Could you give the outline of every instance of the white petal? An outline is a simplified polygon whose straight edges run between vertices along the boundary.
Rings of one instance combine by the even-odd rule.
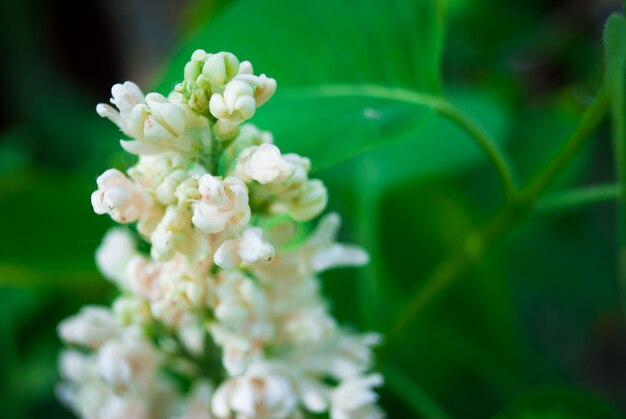
[[[163,148],[159,146],[137,141],[130,141],[120,140],[120,143],[123,149],[132,154],[139,155],[154,155],[164,152]]]
[[[241,259],[238,254],[237,250],[239,244],[237,240],[227,240],[219,247],[215,253],[214,258],[215,263],[222,268],[227,269],[234,268],[241,263]]]
[[[317,272],[321,272],[334,267],[361,266],[367,264],[369,261],[369,255],[359,246],[340,244],[336,243],[316,253],[312,259],[312,267]]]

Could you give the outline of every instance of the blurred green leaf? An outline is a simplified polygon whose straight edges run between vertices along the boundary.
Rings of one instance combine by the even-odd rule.
[[[170,90],[174,83],[182,78],[182,69],[194,50],[200,48],[210,51],[230,50],[242,59],[251,60],[259,70],[277,79],[282,89],[295,86],[304,87],[330,83],[337,84],[375,84],[411,87],[424,93],[440,92],[439,65],[443,38],[443,7],[440,0],[427,0],[416,2],[404,0],[359,2],[348,0],[296,3],[286,0],[239,0],[216,17],[205,23],[204,27],[184,41],[162,78],[161,90]]]
[[[501,412],[496,415],[493,419],[576,419],[599,418],[607,419],[624,417],[617,409],[598,397],[585,391],[571,387],[555,385],[534,390],[513,402]]]
[[[95,184],[95,175],[80,171],[74,174],[59,175],[49,171],[24,170],[15,176],[0,176],[0,228],[9,240],[0,241],[0,286],[24,286],[28,287],[55,286],[73,292],[93,295],[108,285],[97,272],[93,255],[106,228],[111,225],[110,219],[95,215],[90,206],[89,196]]]
[[[299,153],[312,159],[313,171],[330,167],[349,158],[372,149],[396,144],[407,137],[423,143],[423,147],[429,147],[433,141],[421,134],[425,123],[432,112],[428,98],[417,96],[407,90],[400,91],[415,97],[416,102],[406,102],[392,98],[396,95],[392,89],[381,89],[377,86],[340,86],[322,85],[307,92],[295,92],[293,96],[287,98],[283,95],[269,105],[267,110],[262,110],[254,122],[265,129],[270,126],[277,142],[281,149]],[[377,92],[388,97],[376,97]]]
[[[419,133],[405,136],[403,140],[383,148],[370,151],[321,173],[326,178],[331,182],[346,186],[361,187],[377,195],[389,188],[404,182],[411,182],[420,179],[451,175],[455,172],[469,168],[482,161],[486,161],[483,153],[465,132],[441,115],[435,115],[423,125]],[[474,120],[494,138],[500,142],[497,146],[502,147],[502,142],[507,136],[511,119],[504,106],[492,97],[480,89],[470,89],[450,88],[447,95],[450,101]]]
[[[326,0],[301,3],[284,0],[253,1],[244,0],[235,3],[212,21],[186,43],[165,75],[161,90],[169,90],[182,76],[183,66],[195,49],[200,48],[211,51],[230,50],[243,59],[250,59],[259,70],[277,79],[279,86],[276,96],[253,119],[254,123],[273,132],[277,143],[284,151],[297,152],[311,158],[315,168],[327,167],[363,151],[392,142],[418,130],[430,112],[429,98],[420,94],[437,94],[441,91],[439,69],[443,38],[443,4],[437,0],[412,1],[406,0],[363,2]],[[252,42],[259,33],[263,34],[262,41]],[[418,138],[431,144],[429,138]]]
[[[383,242],[379,234],[386,220],[380,217],[379,206],[384,193],[393,187],[438,176],[448,175],[486,160],[482,152],[465,132],[440,115],[435,115],[415,137],[411,136],[396,144],[364,153],[334,167],[318,173],[327,184],[343,190],[331,194],[335,199],[349,191],[355,191],[354,199],[357,204],[352,218],[358,222],[356,240],[367,249],[371,257],[370,264],[360,270],[361,278],[357,285],[362,321],[370,327],[381,327],[382,320],[379,315],[382,306],[386,305],[386,286],[382,284],[387,276],[382,265],[384,258],[379,248]],[[499,139],[505,139],[510,117],[499,103],[479,90],[456,89],[450,91],[449,97],[454,104],[474,119],[492,136]]]
[[[463,280],[417,318],[399,339],[400,344],[382,352],[382,362],[392,360],[428,394],[448,409],[453,417],[484,417],[491,414],[520,389],[522,380],[518,347],[518,331],[511,308],[509,289],[502,271],[498,267],[499,255],[495,254],[475,266]],[[475,230],[480,219],[476,208],[454,187],[444,182],[428,184],[418,180],[413,183],[402,183],[382,196],[378,213],[369,208],[359,208],[365,216],[378,214],[369,221],[377,225],[379,257],[371,259],[376,265],[380,304],[363,303],[360,291],[357,299],[376,321],[361,322],[361,326],[386,328],[396,312],[406,306],[408,292],[415,287],[441,258],[457,247],[459,242],[471,231]],[[343,295],[365,286],[359,282],[355,284],[348,282]],[[478,396],[481,400],[481,404],[471,403]],[[397,388],[387,388],[391,392],[396,393]]]

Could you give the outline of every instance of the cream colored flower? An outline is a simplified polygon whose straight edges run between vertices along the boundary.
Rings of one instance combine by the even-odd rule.
[[[340,225],[340,217],[335,213],[331,213],[322,219],[306,241],[299,246],[289,250],[278,250],[276,259],[267,265],[257,265],[253,267],[255,274],[265,281],[270,282],[279,278],[288,278],[292,280],[296,278],[304,278],[314,274],[338,267],[360,266],[366,264],[369,260],[369,256],[361,247],[335,242]]]
[[[232,123],[238,124],[252,117],[256,110],[256,102],[254,96],[254,89],[247,83],[237,80],[233,80],[227,84],[222,94],[216,93],[212,95],[209,104],[209,108],[211,113],[216,119],[228,121]]]
[[[92,306],[86,306],[75,316],[65,319],[59,326],[58,331],[61,338],[68,343],[84,346],[93,349],[97,349],[104,343],[118,334],[118,328],[110,311],[104,307]]]
[[[212,234],[221,232],[230,226],[236,227],[246,225],[250,217],[250,209],[248,205],[248,191],[246,186],[240,179],[233,177],[228,177],[223,180],[221,178],[212,176],[207,174],[199,178],[199,192],[202,198],[194,205],[194,211],[192,220],[194,225],[203,232]]]
[[[184,109],[157,93],[151,93],[146,96],[144,104],[136,105],[127,119],[128,129],[128,134],[137,141],[121,141],[122,147],[131,154],[146,155],[157,154],[164,151],[173,150],[183,153],[188,153],[192,151],[194,145],[191,137],[185,136],[186,121],[187,117]]]
[[[245,73],[241,73],[241,66],[240,69],[240,73],[234,79],[244,81],[254,87],[254,95],[256,103],[256,108],[260,107],[268,101],[275,93],[277,85],[276,80],[268,77],[264,74],[257,76]],[[244,68],[243,71],[252,71],[251,66],[250,69]]]
[[[385,416],[380,409],[375,404],[378,399],[377,395],[371,388],[382,385],[383,381],[381,374],[371,374],[373,375],[362,377],[356,377],[345,380],[334,390],[331,396],[331,406],[330,415],[331,419],[350,419],[354,418],[371,419],[381,419]]]
[[[218,91],[230,81],[238,72],[240,64],[237,58],[233,54],[226,52],[220,52],[215,54],[209,54],[206,56],[204,64],[202,68],[202,74],[209,82],[213,91]]]
[[[217,388],[213,397],[212,404],[214,415],[219,418],[231,418],[234,414],[237,418],[246,419],[258,418],[256,419],[287,418],[296,410],[297,400],[293,385],[290,380],[270,365],[260,363],[251,366],[245,375],[228,379]]]
[[[170,260],[162,264],[159,275],[159,282],[164,298],[171,300],[180,301],[190,307],[200,307],[206,303],[208,281],[203,277],[202,273],[194,267],[184,255],[179,254]]]
[[[113,388],[120,392],[126,392],[130,388],[139,388],[144,387],[152,383],[156,377],[157,359],[157,353],[155,348],[145,340],[132,337],[124,337],[126,338],[113,339],[105,343],[99,350],[97,355],[98,371],[103,380]]]
[[[221,270],[211,288],[210,303],[217,320],[210,327],[211,334],[214,339],[223,349],[223,365],[231,375],[241,374],[250,362],[260,356],[264,345],[273,339],[275,331],[270,318],[268,302],[261,288],[241,272],[232,270]]]
[[[284,181],[293,175],[296,167],[283,156],[278,148],[272,144],[267,143],[257,146],[249,147],[242,151],[237,160],[237,164],[236,171],[237,175],[247,182],[254,180],[262,184]]]
[[[223,243],[217,250],[214,256],[214,260],[217,265],[223,268],[233,268],[243,262],[249,265],[256,263],[268,263],[273,259],[275,252],[273,246],[262,238],[263,232],[261,228],[248,228],[241,233],[241,238],[228,240]]]
[[[170,260],[177,251],[196,258],[204,258],[209,254],[211,247],[210,239],[206,234],[202,234],[194,229],[192,223],[192,215],[188,208],[177,206],[168,206],[163,217],[150,237],[152,243],[151,254],[154,259],[159,260]]]
[[[317,274],[332,267],[364,265],[369,258],[362,248],[335,242],[340,220],[335,213],[323,218],[311,234],[303,223],[320,215],[327,205],[327,191],[322,181],[309,178],[311,160],[295,154],[283,154],[273,143],[272,135],[244,122],[276,92],[276,81],[263,74],[255,76],[252,64],[225,52],[213,54],[197,49],[184,68],[184,78],[167,97],[153,92],[145,96],[137,86],[129,82],[113,86],[111,105],[98,104],[97,113],[113,121],[132,141],[121,141],[125,150],[140,157],[126,175],[112,168],[98,177],[98,189],[91,197],[94,210],[122,223],[136,222],[140,237],[135,240],[125,230],[113,229],[95,254],[100,271],[117,284],[122,294],[112,302],[112,310],[90,306],[59,324],[59,334],[67,344],[78,346],[78,351],[65,352],[59,360],[62,381],[58,387],[58,397],[80,417],[99,419],[150,419],[277,418],[300,419],[313,415],[329,415],[334,419],[380,417],[373,388],[382,384],[382,377],[371,373],[374,346],[381,339],[375,334],[354,334],[342,329],[328,311]]]
[[[125,281],[125,272],[129,262],[137,253],[134,239],[128,230],[121,228],[114,228],[107,232],[102,243],[96,251],[96,260],[98,267],[106,278],[119,284],[123,285]]]
[[[135,255],[129,262],[126,268],[125,276],[128,289],[139,296],[152,300],[156,300],[162,297],[163,292],[159,282],[159,277],[161,273],[161,264],[151,261],[150,259],[140,255]]]
[[[111,92],[112,94],[111,103],[117,107],[117,110],[108,104],[99,104],[96,108],[97,113],[102,117],[106,117],[119,127],[126,135],[131,135],[127,121],[134,107],[140,104],[144,103],[145,98],[142,92],[138,86],[131,82],[127,81],[122,84],[115,84],[112,88]]]
[[[130,223],[138,220],[150,208],[151,204],[149,197],[142,188],[138,186],[116,169],[109,169],[99,176],[97,180],[98,190],[92,193],[91,197],[91,201],[94,211],[98,214],[103,214],[107,213],[116,221],[122,223]]]
[[[319,215],[327,207],[328,195],[327,190],[323,182],[317,179],[313,179],[303,185],[299,194],[293,199],[279,205],[272,206],[271,210],[281,214],[283,205],[286,212],[291,215],[296,221],[307,221],[312,219]]]

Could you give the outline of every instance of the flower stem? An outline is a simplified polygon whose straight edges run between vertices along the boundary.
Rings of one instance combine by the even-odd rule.
[[[210,172],[213,176],[217,176],[219,173],[219,169],[220,159],[223,149],[221,140],[214,139],[211,144],[211,148],[210,169],[209,167]]]

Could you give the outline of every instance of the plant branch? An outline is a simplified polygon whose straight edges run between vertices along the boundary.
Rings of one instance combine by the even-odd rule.
[[[536,204],[536,210],[551,212],[574,208],[603,201],[618,199],[623,195],[619,184],[606,184],[604,185],[596,185],[569,191],[555,193],[547,196]]]
[[[533,210],[535,203],[565,167],[575,156],[593,131],[601,121],[607,109],[607,102],[603,89],[585,112],[577,129],[568,139],[546,168],[538,174],[534,181],[519,194],[514,201],[508,202],[482,230],[469,235],[461,248],[439,264],[432,272],[413,292],[409,302],[392,323],[386,337],[385,349],[391,346],[393,342],[407,326],[424,308],[458,280],[470,265],[484,253],[486,247],[491,244],[511,228],[515,222],[523,218]]]
[[[570,138],[566,141],[561,149],[545,169],[538,174],[535,178],[525,189],[522,193],[522,199],[531,204],[545,191],[571,160],[575,157],[606,113],[608,104],[606,94],[604,89],[600,89],[598,95],[583,115],[581,122],[578,128]]]
[[[504,188],[507,200],[512,200],[516,192],[516,188],[513,179],[512,172],[504,157],[496,147],[495,143],[481,127],[477,125],[468,117],[450,103],[446,101],[440,101],[435,109],[441,114],[449,119],[466,132],[484,152],[496,170]]]

